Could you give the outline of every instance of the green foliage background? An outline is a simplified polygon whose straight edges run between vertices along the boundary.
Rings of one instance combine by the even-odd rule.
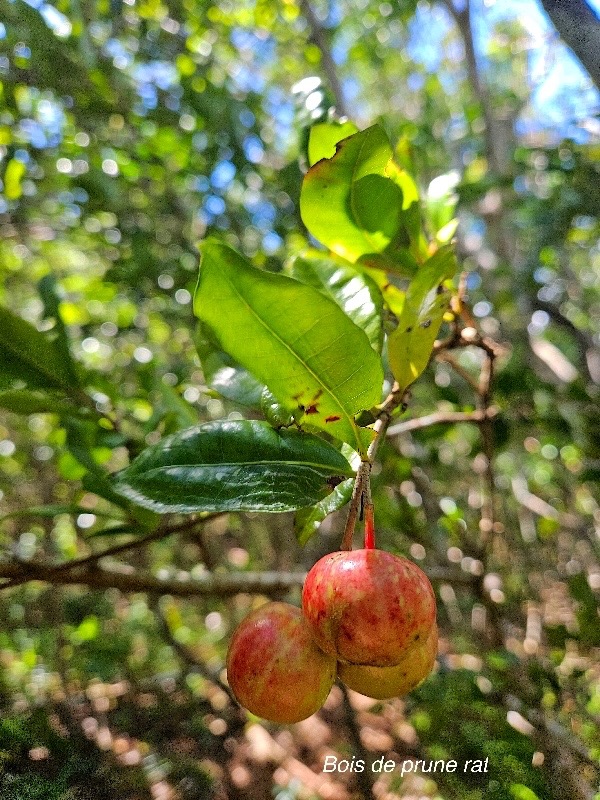
[[[583,95],[571,98],[562,127],[514,126],[538,113],[526,57],[533,45],[520,22],[499,22],[481,37],[477,76],[468,70],[469,39],[445,4],[257,2],[73,2],[34,5],[0,0],[0,303],[0,324],[0,489],[2,546],[0,608],[0,795],[4,798],[216,798],[425,797],[467,800],[591,798],[598,789],[600,694],[599,435],[598,420],[599,352],[598,141],[573,119],[584,107]],[[299,204],[311,123],[327,121],[343,101],[360,129],[378,121],[394,146],[396,162],[415,176],[427,212],[429,237],[451,222],[458,201],[457,250],[475,326],[501,346],[489,403],[495,407],[490,472],[479,427],[468,422],[408,428],[380,447],[373,483],[379,546],[413,557],[435,578],[442,644],[436,673],[407,699],[376,705],[336,689],[318,719],[284,730],[248,719],[229,698],[222,670],[230,631],[264,595],[299,599],[297,575],[339,544],[345,516],[336,510],[349,496],[344,482],[317,509],[283,514],[233,513],[200,521],[176,514],[162,517],[130,503],[109,479],[147,447],[200,423],[258,417],[281,423],[281,406],[198,329],[192,310],[201,240],[210,234],[271,273],[308,274],[312,263],[296,259],[309,243]],[[481,351],[466,348],[433,361],[413,387],[405,419],[476,410]],[[369,779],[366,775],[321,776],[323,757],[331,751],[345,757],[490,759],[489,774]],[[442,26],[442,49],[435,69],[417,58],[426,22]],[[56,566],[83,557],[87,583],[71,586]],[[87,571],[104,549],[105,584]],[[393,312],[402,280],[382,293]],[[249,592],[225,589],[231,572]],[[28,324],[46,335],[34,348]],[[431,180],[448,176],[440,198]],[[395,320],[385,311],[384,330],[391,335]],[[147,592],[134,579],[154,581]],[[404,249],[405,276],[413,265]]]

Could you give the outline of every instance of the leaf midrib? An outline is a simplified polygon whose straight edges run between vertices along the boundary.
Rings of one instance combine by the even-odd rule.
[[[283,461],[260,460],[256,461],[225,462],[189,464],[190,463],[177,464],[166,464],[159,466],[154,466],[146,470],[135,471],[131,473],[131,477],[139,475],[145,475],[167,469],[193,468],[202,468],[220,470],[237,467],[252,466],[278,466],[303,467],[329,471],[336,470],[335,474],[339,474],[342,468],[339,471],[334,465],[328,464],[320,464],[315,462],[297,461]]]

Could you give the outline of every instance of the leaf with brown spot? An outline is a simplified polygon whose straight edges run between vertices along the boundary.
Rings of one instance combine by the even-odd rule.
[[[448,246],[438,250],[419,270],[411,282],[407,290],[397,329],[388,338],[388,355],[392,372],[399,385],[399,390],[403,391],[415,381],[426,367],[433,349],[433,345],[450,302],[450,293],[444,286],[444,281],[453,277],[457,270],[456,258],[453,249]]]

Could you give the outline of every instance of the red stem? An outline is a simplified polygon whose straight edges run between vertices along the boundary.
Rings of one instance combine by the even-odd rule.
[[[374,509],[373,504],[369,503],[365,504],[364,513],[364,549],[375,549],[374,513]]]

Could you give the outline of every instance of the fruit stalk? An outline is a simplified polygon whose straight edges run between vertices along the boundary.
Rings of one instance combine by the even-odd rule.
[[[340,546],[340,550],[352,550],[352,543],[356,521],[361,510],[364,509],[365,499],[365,488],[369,483],[371,467],[372,465],[370,461],[363,461],[360,465],[356,477],[353,492],[350,502],[348,515],[342,541]]]
[[[370,475],[370,470],[363,484],[363,505],[364,527],[364,549],[375,549],[374,513],[374,505],[371,494]]]
[[[396,409],[405,410],[408,396],[407,390],[400,391],[399,386],[395,383],[390,393],[384,402],[379,408],[378,418],[374,425],[375,437],[368,448],[366,460],[362,461],[356,476],[352,497],[350,501],[348,515],[342,540],[339,550],[352,550],[352,543],[356,521],[360,513],[365,516],[365,548],[368,548],[367,541],[367,526],[372,523],[367,522],[368,513],[367,508],[371,505],[370,476],[371,470],[379,445],[386,435],[389,424]],[[375,547],[373,535],[373,543],[370,547]],[[369,543],[371,540],[371,534],[369,534]]]
[[[374,507],[372,503],[366,503],[364,507],[364,549],[375,549],[374,517]]]

